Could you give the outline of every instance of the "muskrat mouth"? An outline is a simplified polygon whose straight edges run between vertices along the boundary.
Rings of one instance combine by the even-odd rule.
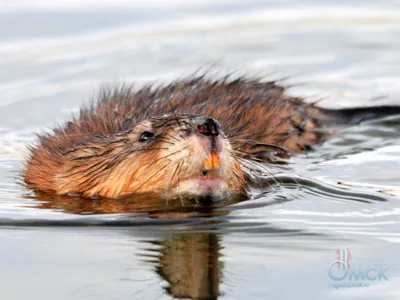
[[[208,156],[205,159],[203,163],[204,170],[208,171],[209,170],[216,169],[219,167],[220,163],[219,157],[216,151],[214,150],[212,150]],[[203,172],[204,174],[204,171]]]
[[[203,170],[202,175],[203,173],[203,178],[200,179],[200,182],[209,182],[217,180],[220,181],[219,174],[218,170],[220,165],[220,160],[218,155],[216,151],[212,150],[208,156],[204,159],[203,164]]]
[[[197,191],[197,193],[204,194],[212,193],[221,189],[225,184],[219,170],[220,166],[220,160],[218,155],[216,151],[212,150],[208,156],[204,159],[202,167],[202,172],[197,176],[189,178],[183,181],[184,186],[187,191]]]

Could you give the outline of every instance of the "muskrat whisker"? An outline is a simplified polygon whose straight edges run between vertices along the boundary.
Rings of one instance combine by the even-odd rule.
[[[169,133],[166,131],[161,132],[164,134],[165,134],[174,139],[178,142],[182,141],[177,138],[173,136]]]
[[[184,141],[184,136],[182,135],[180,131],[179,131],[174,127],[170,124],[168,122],[167,126],[171,128],[174,132],[178,134],[182,141],[183,139]],[[179,128],[180,127],[180,123],[178,123]]]
[[[137,149],[131,150],[129,151],[130,153],[135,152],[145,152],[151,150],[167,150],[170,148],[166,147],[151,147],[153,148]]]
[[[248,133],[250,132],[246,132],[238,133],[235,135],[231,135],[232,132],[236,130],[236,128],[234,128],[231,132],[227,133],[227,137],[234,139],[238,137],[238,136],[247,135],[251,135],[253,136],[261,133],[265,133],[265,130]]]
[[[271,175],[272,179],[275,183],[275,184],[281,188],[282,188],[281,185],[273,173],[265,166],[261,163],[258,163],[254,161],[250,160],[244,160],[246,161],[241,160],[241,163],[245,165],[252,165],[256,167],[256,168],[260,168],[266,172]],[[266,184],[270,187],[272,187],[272,185],[267,182],[269,181],[265,181]]]
[[[183,141],[184,137],[177,131],[176,130],[171,124],[164,119],[160,119],[160,121],[162,121],[164,126],[168,126],[170,128],[180,136]],[[166,134],[167,134],[171,137],[178,141],[179,142],[180,140],[175,137],[171,136],[170,134],[166,132]]]
[[[160,160],[164,159],[168,157],[176,154],[182,151],[183,150],[188,148],[190,146],[187,146],[179,150],[164,156],[157,159],[152,162],[154,163]]]
[[[166,140],[166,139],[159,136],[158,135],[155,139],[155,140],[160,141],[164,143],[170,144],[171,145],[175,145],[175,143],[170,142]]]
[[[274,144],[268,143],[258,142],[254,140],[244,139],[237,139],[239,140],[235,140],[232,144],[234,145],[236,142],[240,142],[243,144],[240,146],[243,146],[247,144],[254,146],[259,146],[270,147],[281,151],[288,155],[289,151],[289,150],[284,148],[284,147]]]
[[[264,158],[264,160],[260,158],[253,155],[253,153],[246,152],[239,150],[234,150],[232,151],[240,157],[244,159],[250,159],[254,161],[263,162],[267,161]]]
[[[233,150],[234,153],[238,155],[238,156],[243,158],[248,157],[249,157],[252,155],[246,152],[244,152],[240,150]]]
[[[282,190],[283,190],[281,183],[278,181],[276,177],[272,172],[265,168],[265,169],[270,175],[272,179],[278,187]],[[267,183],[269,187],[272,187],[272,185],[268,184],[268,181]]]
[[[182,129],[182,126],[180,122],[178,117],[175,115],[175,120],[177,123],[179,127],[179,129]],[[183,141],[184,137],[181,133],[181,131],[176,131],[174,128],[174,131],[178,133],[178,134],[182,139]]]

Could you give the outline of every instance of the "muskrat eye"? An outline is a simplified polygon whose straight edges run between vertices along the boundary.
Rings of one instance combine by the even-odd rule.
[[[140,142],[144,142],[154,138],[154,134],[152,132],[148,132],[146,131],[142,133],[139,140]]]

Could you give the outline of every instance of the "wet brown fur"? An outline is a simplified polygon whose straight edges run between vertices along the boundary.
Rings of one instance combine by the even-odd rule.
[[[191,114],[209,116],[218,120],[232,147],[234,159],[234,171],[240,185],[245,185],[242,172],[238,164],[241,159],[260,161],[267,160],[266,152],[275,151],[303,151],[320,140],[323,135],[319,129],[323,116],[318,107],[308,104],[301,99],[288,96],[283,88],[272,82],[265,82],[241,78],[234,80],[211,80],[203,76],[195,78],[183,79],[166,86],[146,86],[136,91],[129,85],[124,85],[117,88],[106,88],[101,91],[97,102],[88,107],[83,108],[73,120],[55,129],[52,133],[39,135],[39,144],[30,148],[30,153],[23,175],[29,188],[40,191],[59,194],[78,191],[86,196],[99,195],[113,198],[136,191],[127,189],[127,178],[133,182],[139,167],[155,170],[168,167],[162,160],[146,164],[156,158],[160,149],[153,147],[127,151],[127,145],[135,144],[131,137],[140,132],[131,132],[134,125],[141,124],[141,131],[145,130],[147,120],[156,120],[166,131],[160,139],[164,142],[173,142],[175,132],[165,129],[169,121],[164,119],[165,114],[179,123],[179,115]],[[151,179],[143,184],[156,186],[158,182],[165,180],[162,173],[153,172]],[[103,177],[114,182],[112,187],[104,182]],[[133,162],[131,167],[123,166],[126,161]],[[181,172],[177,166],[175,172]]]

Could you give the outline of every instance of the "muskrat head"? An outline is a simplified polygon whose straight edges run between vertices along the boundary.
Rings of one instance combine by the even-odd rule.
[[[166,198],[174,198],[183,196],[212,199],[218,199],[236,195],[242,195],[246,193],[244,175],[228,140],[222,131],[218,121],[209,117],[194,115],[173,115],[147,119],[136,124],[128,131],[116,134],[100,136],[90,140],[79,148],[69,151],[67,161],[56,179],[59,186],[59,193],[66,193],[77,192],[89,197],[97,195],[112,198],[143,193],[154,193]]]

